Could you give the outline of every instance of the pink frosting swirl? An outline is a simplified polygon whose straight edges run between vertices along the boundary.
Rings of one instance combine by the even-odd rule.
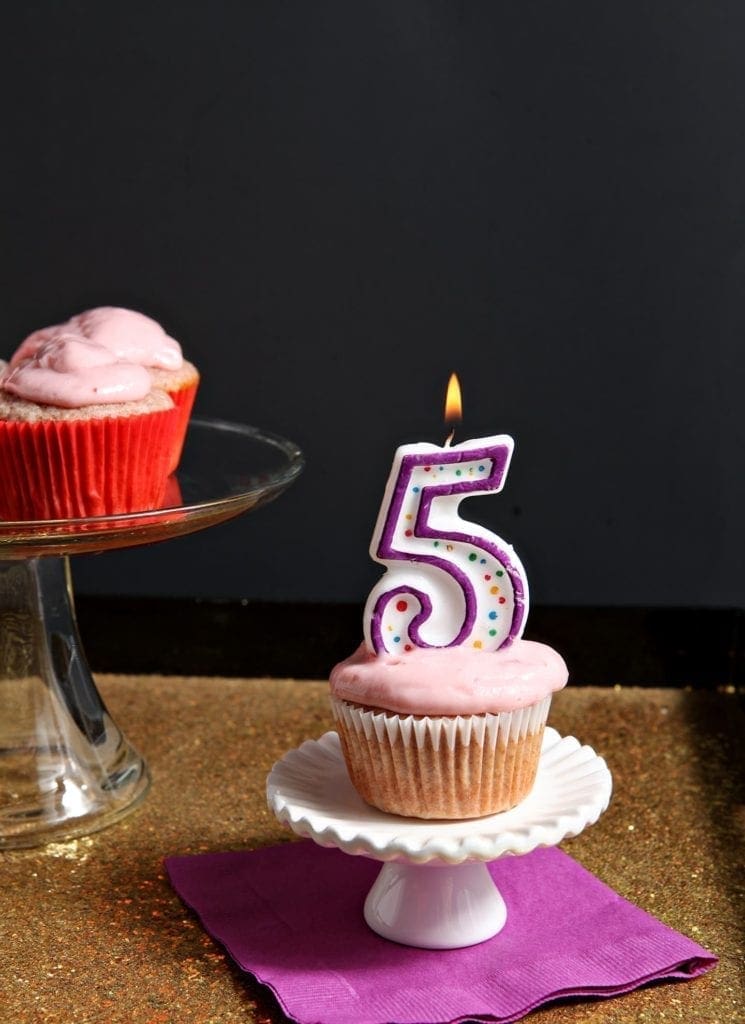
[[[376,655],[370,653],[364,644],[349,658],[337,665],[330,673],[331,694],[339,699],[404,714],[425,715],[464,715],[512,711],[532,704],[566,685],[568,674],[565,662],[557,652],[547,645],[521,639],[493,652],[463,647],[417,648],[408,653]]]
[[[151,379],[148,370],[142,366],[121,362],[108,349],[85,340],[75,333],[60,332],[37,347],[35,355],[19,362],[0,378],[0,388],[17,397],[40,404],[72,408],[140,400],[150,393]]]
[[[178,342],[169,336],[156,321],[139,312],[118,307],[99,307],[76,315],[63,324],[42,328],[29,335],[21,344],[11,359],[11,366],[15,366],[24,360],[33,357],[43,344],[63,335],[75,334],[80,338],[102,346],[123,362],[169,370],[179,369],[183,363],[182,351]]]

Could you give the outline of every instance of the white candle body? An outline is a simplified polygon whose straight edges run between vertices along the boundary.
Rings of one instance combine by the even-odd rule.
[[[486,528],[463,520],[458,513],[460,503],[466,496],[501,491],[514,447],[511,437],[500,435],[443,447],[422,443],[402,446],[396,451],[371,544],[370,555],[388,570],[368,596],[364,617],[366,645],[374,652],[403,653],[415,647],[441,647],[466,644],[485,650],[495,650],[521,636],[528,608],[528,588],[524,570],[512,547]]]

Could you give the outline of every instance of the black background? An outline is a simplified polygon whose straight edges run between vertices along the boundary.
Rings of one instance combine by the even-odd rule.
[[[407,440],[442,441],[441,404],[448,372],[459,371],[466,401],[461,439],[508,431],[517,439],[515,457],[503,495],[472,500],[463,510],[514,544],[527,570],[535,600],[543,604],[741,607],[744,591],[743,352],[745,248],[745,10],[740,3],[493,3],[336,2],[22,3],[3,8],[0,301],[0,353],[8,354],[29,330],[98,304],[130,305],[159,319],[203,372],[198,413],[251,423],[293,438],[307,453],[306,473],[278,502],[227,526],[146,549],[74,559],[79,593],[181,595],[273,601],[359,602],[379,574],[366,550],[394,448]]]

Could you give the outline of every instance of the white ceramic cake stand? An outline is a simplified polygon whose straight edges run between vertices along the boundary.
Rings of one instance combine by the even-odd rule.
[[[307,741],[275,763],[267,779],[267,797],[270,809],[298,835],[311,838],[320,845],[385,862],[364,904],[364,919],[377,934],[403,944],[432,949],[451,949],[473,945],[496,935],[506,923],[507,909],[485,863],[506,855],[523,855],[540,846],[551,846],[582,832],[587,825],[595,823],[609,804],[613,782],[605,761],[590,747],[549,727],[545,731],[537,777],[533,790],[522,803],[507,812],[470,820],[432,821],[389,815],[368,805],[359,797],[349,778],[337,734],[329,731],[316,741]]]

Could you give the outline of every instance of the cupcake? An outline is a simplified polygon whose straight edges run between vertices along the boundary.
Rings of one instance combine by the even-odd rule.
[[[7,520],[80,518],[148,510],[159,506],[163,498],[178,425],[175,404],[165,392],[152,386],[150,373],[142,366],[121,361],[105,347],[85,341],[78,333],[56,332],[36,347],[34,356],[19,359],[0,376],[0,516]]]
[[[416,648],[404,654],[372,654],[364,644],[351,657],[334,667],[330,680],[333,713],[351,780],[365,802],[392,814],[431,819],[473,818],[506,810],[522,801],[534,785],[551,695],[567,683],[567,667],[558,652],[543,644],[521,639],[492,652],[459,647]]]
[[[11,359],[11,367],[34,355],[40,346],[62,334],[72,334],[92,343],[103,346],[119,361],[144,367],[150,372],[153,387],[164,391],[170,396],[177,411],[177,425],[168,472],[175,470],[180,459],[187,428],[199,383],[199,373],[194,365],[183,359],[181,347],[176,340],[168,336],[160,324],[142,313],[119,307],[98,307],[73,316],[64,324],[43,328],[34,332],[25,339]]]

